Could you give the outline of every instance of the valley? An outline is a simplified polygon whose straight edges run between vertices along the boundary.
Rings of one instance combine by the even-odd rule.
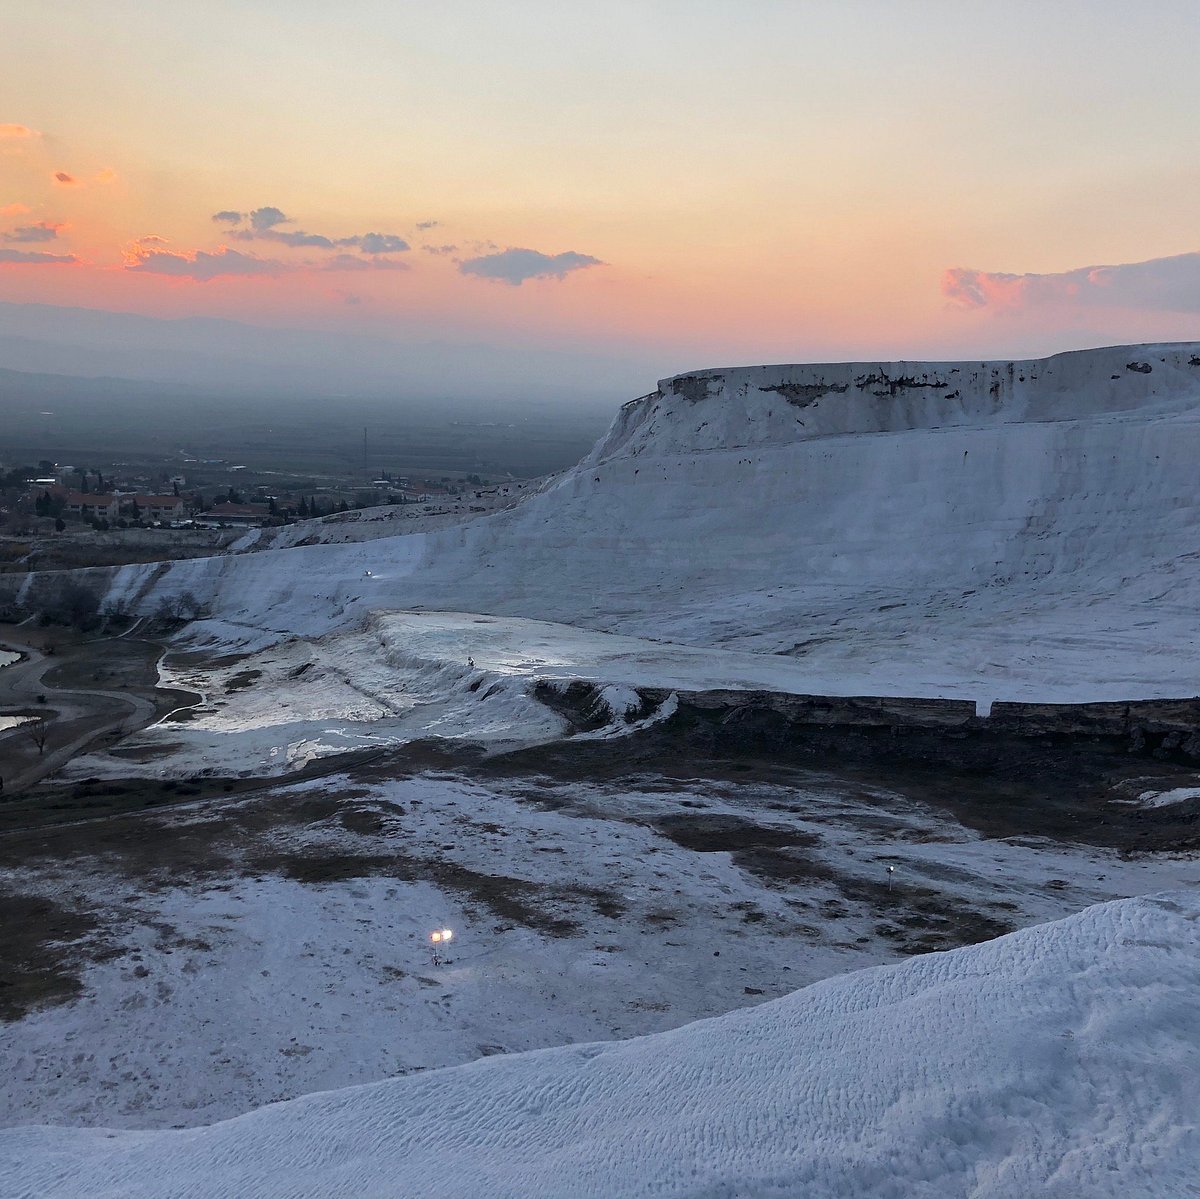
[[[837,1019],[820,1006],[831,988],[903,990],[908,980],[944,976],[918,1004],[924,1036],[958,1037],[976,962],[996,960],[995,993],[1015,996],[1005,1020],[1039,1011],[1058,983],[1027,991],[1023,971],[1047,970],[1042,946],[1170,913],[1182,958],[1200,879],[1200,693],[1193,604],[1200,598],[1200,502],[1186,482],[1200,440],[1200,374],[1194,345],[1121,348],[1006,364],[851,364],[700,372],[662,382],[623,410],[580,464],[514,500],[509,507],[468,518],[397,527],[383,509],[348,522],[302,522],[205,558],[0,578],[11,623],[0,634],[25,660],[0,669],[1,712],[52,714],[44,760],[18,727],[0,734],[0,1141],[19,1156],[57,1128],[66,1161],[104,1164],[120,1194],[131,1185],[141,1147],[189,1129],[190,1145],[261,1127],[290,1144],[317,1108],[422,1094],[433,1109],[461,1078],[527,1079],[516,1087],[540,1120],[538,1063],[615,1061],[626,1049],[670,1061],[673,1046],[724,1028],[774,1027],[786,1010],[831,1037]],[[78,584],[101,596],[101,624],[91,634],[66,634],[37,621]],[[1062,952],[1102,1002],[1084,938]],[[474,1149],[487,1140],[488,1110],[463,1098]],[[565,1065],[564,1113],[587,1075]],[[773,1079],[774,1065],[746,1056],[746,1069]],[[430,932],[451,929],[450,947],[433,952]]]

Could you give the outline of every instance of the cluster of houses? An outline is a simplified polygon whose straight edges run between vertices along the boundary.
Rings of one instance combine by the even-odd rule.
[[[115,524],[121,517],[155,524],[175,524],[192,518],[188,498],[173,494],[108,493],[80,492],[58,484],[51,484],[37,491],[37,495],[48,495],[52,500],[59,501],[54,507],[65,517],[91,522],[102,520]],[[246,503],[218,502],[217,506],[198,516],[203,523],[262,525],[274,514],[269,503]]]
[[[62,500],[62,515],[88,521],[107,520],[112,524],[124,514],[153,523],[168,523],[183,519],[187,513],[184,499],[176,495],[154,495],[77,492],[60,485],[54,485],[44,489],[52,498]]]
[[[36,507],[38,515],[51,515],[88,523],[106,522],[101,527],[115,526],[126,521],[178,527],[182,525],[225,526],[231,525],[260,526],[291,518],[309,516],[304,499],[297,510],[292,504],[270,500],[266,502],[243,502],[230,491],[229,499],[219,496],[211,506],[204,504],[198,495],[151,494],[117,491],[80,491],[68,485],[60,474],[58,478],[31,479],[28,498]],[[458,496],[458,490],[440,483],[381,478],[373,485],[385,493],[387,503],[430,503]],[[341,511],[349,507],[343,500]]]

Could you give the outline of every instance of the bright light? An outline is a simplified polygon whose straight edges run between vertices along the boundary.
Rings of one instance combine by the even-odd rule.
[[[439,944],[451,941],[454,935],[453,930],[444,927],[444,929],[436,930],[430,933],[430,939],[433,944]]]
[[[441,931],[435,931],[430,934],[430,940],[435,944],[439,943],[443,940],[443,935]]]
[[[450,929],[441,929],[441,937],[443,941],[450,941],[453,937],[453,931]]]

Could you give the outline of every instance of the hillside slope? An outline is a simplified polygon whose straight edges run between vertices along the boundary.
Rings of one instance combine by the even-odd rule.
[[[1200,597],[1200,494],[1194,486],[1194,464],[1200,457],[1200,344],[1082,351],[1036,362],[755,367],[678,376],[622,409],[608,434],[584,461],[511,511],[453,528],[353,545],[329,545],[176,564],[164,573],[130,567],[115,578],[114,594],[148,607],[164,592],[192,591],[214,604],[219,637],[248,640],[324,633],[353,623],[370,610],[422,607],[524,617],[693,645],[790,655],[797,661],[797,690],[814,690],[810,679],[835,675],[850,692],[905,689],[890,663],[912,663],[914,693],[944,694],[947,679],[986,698],[1123,698],[1200,694],[1200,660],[1192,655]]]
[[[274,1105],[211,1127],[150,1134],[26,1127],[0,1132],[8,1194],[23,1199],[258,1197],[541,1196],[874,1196],[880,1199],[1120,1196],[1124,1199],[1185,1193],[1200,1168],[1194,1098],[1200,1085],[1200,898],[1181,892],[1107,904],[985,944],[831,979],[767,1004],[635,1041],[578,1046],[500,1058]]]

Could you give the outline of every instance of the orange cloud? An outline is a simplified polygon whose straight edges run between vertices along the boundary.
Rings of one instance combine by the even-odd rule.
[[[19,203],[12,203],[0,208],[0,217],[16,216],[29,214],[32,210],[26,205]]]
[[[95,182],[102,185],[108,184],[114,182],[118,177],[117,172],[112,168],[103,168],[98,172],[94,178]]]
[[[20,124],[6,123],[0,125],[0,139],[11,140],[23,140],[41,137],[40,132]]]

